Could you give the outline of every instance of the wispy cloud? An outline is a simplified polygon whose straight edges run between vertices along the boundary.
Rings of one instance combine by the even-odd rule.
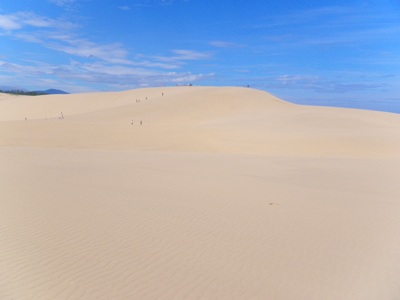
[[[4,72],[8,72],[20,75],[33,76],[51,74],[54,72],[55,66],[51,66],[51,65],[40,62],[36,62],[23,64],[18,64],[5,61],[0,61],[0,70]]]
[[[71,38],[64,40],[59,40],[56,42],[45,43],[46,47],[62,52],[72,55],[88,58],[95,59],[100,59],[108,62],[122,64],[129,64],[129,60],[127,58],[128,52],[124,49],[122,45],[117,43],[113,44],[97,44],[88,40],[80,38]]]
[[[164,6],[168,6],[182,2],[189,2],[192,0],[138,0],[130,4],[132,8],[133,7],[139,7],[137,8],[144,7],[153,7]]]
[[[22,26],[16,17],[12,15],[0,15],[0,29],[7,31],[15,30],[21,28]]]
[[[202,74],[195,74],[187,71],[183,72],[178,71],[187,61],[206,60],[212,57],[212,53],[183,49],[170,50],[170,56],[154,56],[131,53],[120,43],[99,43],[80,36],[79,25],[62,19],[54,19],[42,16],[29,12],[20,12],[8,15],[0,15],[0,35],[8,36],[29,43],[34,43],[50,50],[69,55],[72,60],[70,64],[54,65],[33,61],[24,60],[24,63],[9,62],[4,56],[0,62],[0,72],[10,74],[10,78],[17,76],[27,83],[32,82],[39,74],[44,81],[37,81],[37,85],[49,83],[49,79],[69,85],[73,83],[79,86],[94,84],[103,84],[112,88],[132,88],[148,84],[159,85],[182,83],[190,83],[214,76],[214,73]],[[52,3],[61,6],[71,4],[75,1],[59,0],[52,0]],[[125,11],[129,7],[120,7]],[[166,5],[172,1],[162,2]]]
[[[68,6],[74,3],[75,2],[77,1],[75,0],[48,0],[49,2],[58,6],[63,7]]]
[[[0,61],[0,70],[2,73],[7,72],[24,79],[24,83],[34,82],[37,86],[42,84],[45,88],[50,79],[54,86],[57,82],[61,87],[60,81],[64,85],[74,83],[79,86],[79,81],[82,86],[89,84],[103,84],[112,88],[133,88],[145,86],[154,86],[187,83],[194,83],[200,80],[214,77],[214,73],[202,74],[194,74],[190,72],[165,72],[143,68],[117,65],[102,62],[82,63],[76,61],[72,61],[68,64],[62,65],[53,65],[35,61],[31,62],[27,61],[23,64],[10,63],[6,61]],[[46,75],[47,77],[41,77],[44,81],[37,81],[38,75]],[[7,83],[12,85],[12,82]]]
[[[44,17],[28,12],[20,12],[10,15],[0,15],[0,35],[3,29],[3,34],[10,35],[25,42],[36,43],[49,49],[75,56],[92,59],[98,59],[110,63],[130,65],[140,65],[144,67],[168,69],[173,69],[180,68],[184,61],[190,61],[210,59],[213,55],[208,52],[204,52],[185,49],[179,49],[171,50],[172,55],[168,56],[152,56],[136,55],[136,60],[128,59],[129,53],[122,44],[118,43],[105,44],[97,43],[85,38],[80,37],[76,30],[80,25],[63,20],[53,19]],[[47,29],[45,30],[37,30],[38,29]],[[60,4],[65,2],[61,1]],[[36,30],[30,30],[31,28]]]
[[[256,80],[256,84],[265,88],[271,89],[302,90],[311,90],[316,92],[341,94],[355,92],[364,92],[368,90],[380,90],[388,87],[388,84],[383,82],[359,82],[356,80],[351,81],[347,76],[346,81],[318,76],[296,75],[279,75],[281,76],[260,78]]]
[[[239,48],[244,47],[244,45],[230,42],[224,41],[212,41],[208,43],[210,44],[210,45],[217,48]]]
[[[394,37],[400,35],[400,26],[396,25],[382,28],[352,28],[345,30],[336,30],[333,32],[322,31],[322,33],[315,34],[313,35],[309,33],[295,33],[295,32],[279,34],[271,34],[264,37],[266,41],[273,43],[272,45],[289,45],[299,47],[319,46],[352,45],[359,44],[357,45],[365,44],[365,45],[381,41],[385,42],[386,40]]]
[[[73,56],[83,58],[84,63],[72,59],[71,64],[55,65],[34,61],[23,61],[23,63],[15,63],[7,61],[3,58],[0,62],[0,72],[12,75],[7,78],[23,78],[26,85],[38,78],[42,78],[34,83],[39,86],[51,83],[60,82],[71,85],[72,81],[77,86],[96,84],[103,84],[111,88],[131,88],[149,85],[159,85],[183,83],[190,83],[207,78],[213,77],[214,73],[202,74],[194,74],[190,72],[166,71],[164,70],[179,69],[185,61],[203,60],[211,57],[211,53],[182,49],[172,50],[170,56],[146,56],[138,54],[133,55],[126,50],[122,44],[118,43],[102,44],[80,37],[75,30],[78,26],[70,23],[43,17],[30,13],[21,12],[11,15],[0,15],[0,30],[4,30],[2,34],[27,42],[38,44],[48,49]],[[33,28],[47,30],[29,30]],[[13,84],[12,79],[8,84]]]
[[[165,62],[159,61],[157,57],[149,57],[144,55],[138,54],[136,57],[135,61],[131,61],[130,64],[133,65],[150,68],[154,68],[167,69],[169,70],[174,69],[179,69],[182,65],[182,64],[178,62],[170,61]]]
[[[119,43],[109,44],[99,44],[83,38],[79,38],[73,30],[79,26],[67,21],[47,18],[28,12],[20,12],[12,15],[0,15],[0,29],[3,29],[3,34],[11,35],[15,38],[32,43],[36,43],[47,48],[68,54],[88,58],[94,58],[117,63],[128,63],[126,59],[128,52]],[[46,29],[44,32],[36,29]],[[36,30],[29,30],[32,28]]]
[[[101,83],[116,87],[131,88],[148,85],[165,85],[179,83],[189,83],[213,76],[213,74],[195,74],[188,72],[164,72],[142,68],[111,65],[97,62],[92,64],[84,64],[76,63],[58,68],[55,70],[55,74],[60,78],[77,80],[96,83]]]
[[[319,25],[324,24],[324,25],[333,23],[339,25],[345,25],[341,22],[346,18],[347,22],[352,20],[350,18],[357,14],[357,15],[361,14],[358,10],[353,7],[347,6],[325,6],[327,7],[314,8],[306,10],[301,10],[286,14],[269,15],[264,21],[257,24],[253,25],[254,28],[277,28],[281,27],[296,28],[292,26],[299,25],[310,24],[315,25],[315,21],[322,20]],[[338,17],[340,20],[339,22]]]
[[[172,57],[175,60],[201,60],[208,59],[212,57],[212,54],[208,52],[204,52],[189,50],[180,49],[178,50],[172,50],[172,52],[176,55]]]
[[[20,30],[24,28],[40,28],[63,29],[70,29],[75,28],[78,26],[70,22],[61,20],[53,19],[45,17],[29,12],[18,12],[18,13],[6,15],[0,15],[0,30],[6,31],[8,34],[12,31],[16,31]]]
[[[400,27],[398,24],[398,17],[396,14],[382,13],[367,8],[350,6],[329,6],[325,7],[303,10],[288,14],[273,16],[268,16],[263,23],[259,23],[253,28],[265,31],[264,35],[266,40],[275,44],[298,46],[318,46],[352,44],[369,44],[380,40],[387,41],[387,39],[394,38],[400,34]]]
[[[176,49],[171,51],[174,54],[170,56],[153,56],[152,58],[159,61],[166,62],[174,62],[178,64],[182,63],[183,61],[196,60],[206,60],[212,58],[213,54],[209,52],[204,52],[191,50],[181,49]]]

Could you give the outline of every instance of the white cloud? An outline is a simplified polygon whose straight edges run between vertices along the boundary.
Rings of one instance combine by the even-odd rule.
[[[152,7],[161,6],[172,5],[177,2],[189,2],[190,0],[149,0],[137,0],[132,3],[132,6],[137,7]]]
[[[149,60],[146,56],[142,55],[137,55],[136,58],[135,62],[130,62],[131,65],[133,65],[150,68],[155,68],[166,69],[170,70],[173,69],[177,69],[181,67],[181,63],[171,62],[161,62]]]
[[[211,58],[212,55],[211,54],[207,52],[203,52],[190,50],[186,50],[180,49],[182,50],[172,50],[173,53],[177,55],[173,57],[171,57],[175,60],[202,60]]]
[[[29,26],[42,28],[49,27],[56,27],[56,21],[30,13],[21,13],[17,15],[20,19],[22,23]]]
[[[175,55],[169,56],[155,56],[151,57],[151,58],[159,61],[171,63],[182,64],[183,61],[194,60],[205,60],[210,59],[213,55],[209,52],[205,52],[190,50],[178,49],[177,49],[170,51]]]
[[[80,87],[87,86],[86,90],[95,90],[90,88],[91,84],[101,84],[106,87],[114,89],[126,89],[144,86],[156,86],[186,83],[194,83],[200,80],[213,77],[214,73],[206,74],[194,74],[190,72],[167,72],[132,66],[122,66],[100,61],[91,63],[81,63],[77,61],[72,61],[68,64],[60,65],[53,65],[36,61],[26,61],[22,64],[11,63],[6,61],[0,61],[0,73],[10,73],[10,76],[4,77],[10,79],[2,81],[6,84],[11,84],[16,82],[11,79],[16,76],[25,84],[34,83],[38,86],[46,87],[46,83],[50,86],[56,86],[62,89],[63,86],[69,86],[68,91],[75,91],[74,86]]]
[[[258,85],[268,89],[302,90],[310,90],[321,93],[335,93],[340,94],[373,90],[378,90],[390,86],[386,83],[378,82],[374,81],[369,83],[366,78],[361,82],[356,79],[349,78],[348,76],[344,79],[322,77],[318,76],[296,75],[282,75],[275,77],[259,78],[258,80],[254,80]]]
[[[85,86],[92,90],[101,83],[105,88],[132,88],[149,85],[165,85],[183,83],[192,83],[207,78],[213,77],[214,73],[206,74],[195,74],[188,72],[170,71],[180,69],[186,61],[206,60],[212,58],[212,53],[183,49],[176,49],[171,51],[170,56],[132,55],[121,43],[98,43],[86,38],[82,38],[80,33],[76,30],[79,25],[62,20],[49,18],[29,12],[20,12],[10,15],[0,15],[0,34],[29,43],[34,43],[48,49],[80,58],[67,64],[56,65],[36,61],[10,62],[4,56],[0,62],[0,75],[7,74],[10,84],[17,79],[27,85],[37,82],[37,86],[48,84],[60,88],[64,85],[70,87],[69,91],[74,86],[80,87]],[[75,1],[57,0],[52,0],[53,4],[62,6],[73,3]],[[123,6],[119,9],[128,9]]]
[[[6,72],[22,75],[33,76],[51,74],[53,73],[55,67],[48,64],[42,63],[34,62],[30,64],[29,63],[25,64],[18,64],[5,61],[0,61],[0,70]]]
[[[238,48],[243,47],[243,45],[230,42],[222,41],[213,41],[209,42],[209,44],[214,47],[221,48]]]
[[[189,72],[182,73],[174,72],[163,72],[140,68],[116,66],[99,63],[93,64],[78,64],[58,68],[55,72],[58,78],[73,80],[77,80],[92,83],[100,83],[111,86],[125,89],[151,85],[155,86],[182,83],[192,83],[202,79],[211,77],[215,74],[193,74]]]
[[[181,67],[180,61],[205,59],[211,56],[209,53],[187,50],[173,50],[173,56],[167,57],[154,57],[138,55],[135,61],[128,59],[129,52],[120,43],[103,44],[95,43],[87,39],[80,38],[74,29],[79,27],[77,24],[44,17],[28,12],[20,12],[12,15],[0,15],[0,28],[8,32],[4,33],[11,36],[11,30],[13,37],[26,42],[39,44],[43,47],[79,57],[93,59],[99,59],[107,62],[116,64],[133,65],[149,68],[176,69]],[[39,28],[46,28],[46,31],[40,30],[31,30],[30,27]]]
[[[11,15],[0,15],[0,29],[2,29],[8,31],[19,29],[23,26],[18,20],[15,16]]]
[[[81,69],[94,74],[101,74],[113,76],[152,76],[157,75],[163,73],[147,69],[139,68],[108,64],[98,62],[90,64],[75,64]]]
[[[99,59],[110,62],[124,64],[130,64],[129,60],[126,59],[128,52],[119,44],[97,44],[85,39],[73,38],[69,37],[69,38],[63,37],[65,38],[56,42],[49,43],[45,43],[47,47],[58,51],[73,55],[82,57],[95,59]]]
[[[72,4],[77,0],[49,0],[49,2],[58,6],[65,7],[63,6],[67,6]]]
[[[112,44],[97,44],[86,39],[79,38],[70,30],[77,28],[78,25],[65,21],[61,21],[54,19],[45,18],[32,13],[20,12],[15,14],[6,16],[0,14],[0,29],[5,29],[8,36],[13,29],[12,36],[25,42],[36,43],[41,45],[47,48],[77,56],[89,58],[94,58],[116,63],[130,63],[126,58],[128,53],[121,45],[116,43]],[[46,28],[46,31],[32,30],[28,27],[42,28]]]
[[[294,46],[303,47],[353,45],[370,44],[378,41],[399,40],[395,38],[400,34],[400,27],[398,24],[398,16],[394,13],[386,11],[384,13],[369,9],[365,6],[361,7],[347,6],[329,6],[305,10],[301,10],[290,14],[270,16],[261,24],[254,27],[259,28],[265,28],[265,39],[275,45],[289,46],[292,50]]]
[[[170,81],[170,82],[177,83],[190,83],[198,81],[206,78],[210,78],[215,76],[215,74],[214,73],[204,74],[199,74],[183,73],[179,74],[175,73],[170,73],[166,75],[169,77]]]
[[[78,27],[77,25],[66,21],[62,21],[41,16],[35,14],[30,12],[18,12],[18,13],[7,15],[0,15],[0,30],[2,29],[8,32],[15,31],[19,31],[25,28],[33,27],[36,28],[62,29],[70,29]]]

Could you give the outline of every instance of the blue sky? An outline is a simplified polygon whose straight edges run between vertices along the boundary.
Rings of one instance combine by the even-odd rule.
[[[248,86],[265,90],[285,100],[301,103],[369,108],[400,112],[400,2],[396,0],[352,0],[344,1],[326,0],[310,1],[280,0],[212,0],[0,0],[0,88],[22,88],[33,90],[56,88],[70,92],[115,91],[141,87],[186,84],[224,86]]]

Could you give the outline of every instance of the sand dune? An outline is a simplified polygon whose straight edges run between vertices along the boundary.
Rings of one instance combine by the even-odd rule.
[[[400,199],[400,115],[358,110],[301,106],[288,103],[264,92],[250,89],[225,87],[170,87],[142,89],[122,92],[29,97],[0,94],[0,271],[0,299],[336,299],[400,299]]]
[[[116,93],[44,96],[38,97],[18,97],[12,96],[0,102],[0,120],[5,121],[0,128],[2,136],[1,145],[16,146],[59,147],[92,149],[178,151],[283,155],[302,155],[368,157],[381,156],[400,157],[400,145],[399,120],[398,115],[368,111],[296,106],[278,99],[264,92],[250,89],[233,88],[180,87],[179,88],[145,89]],[[57,118],[64,115],[62,122]],[[26,118],[28,122],[20,122]],[[141,121],[144,126],[139,126]]]

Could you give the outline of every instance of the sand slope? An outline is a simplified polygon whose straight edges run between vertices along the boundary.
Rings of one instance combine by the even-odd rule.
[[[264,92],[243,88],[175,87],[143,89],[123,92],[31,97],[0,95],[0,295],[0,299],[358,299],[398,299],[400,295],[400,186],[400,116],[394,114],[344,109],[298,106],[280,100]]]
[[[394,114],[367,111],[296,106],[278,99],[264,92],[250,89],[233,88],[179,87],[177,88],[145,89],[116,93],[22,97],[11,96],[0,102],[0,120],[6,121],[1,123],[0,132],[2,136],[1,145],[14,146],[60,147],[94,149],[184,151],[263,154],[282,155],[308,155],[365,157],[384,156],[399,157],[400,151],[399,116]],[[60,122],[61,111],[65,118]],[[26,117],[29,122],[19,122]],[[144,126],[139,126],[141,121]]]

